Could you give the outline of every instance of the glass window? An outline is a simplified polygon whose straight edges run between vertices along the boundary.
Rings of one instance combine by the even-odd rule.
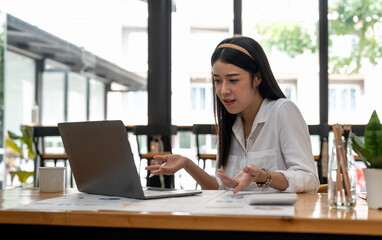
[[[187,149],[191,148],[191,136],[192,136],[191,132],[179,132],[178,137],[179,135],[179,148],[183,148]]]
[[[121,31],[120,35],[118,36],[120,40],[120,55],[118,61],[120,66],[142,77],[147,78],[148,60],[148,40],[147,29],[148,11],[147,2],[135,0],[120,1],[120,8],[123,9],[120,19]],[[132,125],[142,125],[147,124],[148,97],[146,90],[138,91],[129,91],[129,89],[125,87],[121,88],[120,87],[114,88],[118,84],[112,83],[112,91],[107,93],[107,110],[108,108],[107,117],[109,119],[121,119],[125,124]]]
[[[147,61],[148,57],[147,40],[147,26],[148,12],[147,1],[135,0],[120,0],[103,1],[83,0],[79,2],[75,0],[69,0],[55,5],[47,4],[46,0],[24,1],[21,9],[19,1],[9,0],[3,0],[0,7],[16,17],[51,34],[82,48],[100,57],[140,76],[147,77]],[[130,96],[136,94],[133,92],[128,93],[114,93],[116,95],[107,99],[113,101],[107,105],[112,115],[119,119],[127,118],[133,123],[143,124],[147,122],[147,111],[141,116],[136,116],[132,109],[126,108],[129,103]],[[54,115],[54,119],[45,119],[46,124],[56,122],[64,119],[64,104],[55,110],[61,112]],[[73,119],[84,119],[84,113],[73,113],[68,105],[68,120]],[[94,117],[95,111],[89,109],[89,118],[100,118],[99,113]],[[113,113],[118,113],[118,107],[123,107],[123,115]],[[58,77],[59,74],[49,73],[49,77]],[[60,79],[55,86],[62,89]],[[143,93],[137,93],[139,99]],[[61,99],[61,94],[55,97]],[[49,109],[49,112],[54,112],[54,109]],[[83,108],[81,99],[81,108]],[[147,110],[147,106],[143,109]]]
[[[191,110],[196,110],[197,92],[196,94],[197,89],[194,87],[192,87],[191,90],[190,96],[191,106]]]
[[[360,99],[363,93],[363,81],[337,81],[331,80],[329,86],[329,119],[336,119],[336,122],[349,123],[349,119],[351,121],[357,122],[359,117],[356,113],[360,110],[361,104],[360,106],[361,101]]]
[[[233,35],[233,0],[212,0],[206,1],[200,0],[184,1],[176,1],[176,10],[172,14],[172,123],[176,125],[191,125],[195,123],[214,123],[214,117],[211,105],[213,97],[212,92],[210,57],[218,43],[224,39]],[[211,11],[211,9],[215,9],[219,5],[219,11]]]
[[[105,118],[105,84],[99,81],[93,80],[95,79],[90,79],[89,82],[89,112],[89,120],[104,120]]]
[[[295,102],[297,101],[297,80],[288,80],[278,79],[278,82],[281,89],[285,95],[287,99],[291,100]]]
[[[68,113],[67,120],[70,121],[83,121],[87,120],[87,79],[81,75],[73,73],[69,73],[68,84],[68,105],[67,109]]]
[[[35,74],[35,63],[33,59],[9,51],[5,51],[5,73],[4,88],[4,125],[5,135],[10,130],[17,134],[21,134],[20,129],[20,125],[32,123],[32,108],[35,102],[35,80],[34,82]],[[16,166],[25,171],[33,171],[33,161],[24,161],[12,154],[8,154],[12,151],[8,148],[4,151],[6,152],[5,156],[6,170],[4,185],[6,187],[19,184],[17,179],[11,180],[11,175],[7,174],[8,171],[14,171]],[[28,182],[32,181],[32,178],[28,178]]]
[[[115,91],[111,91],[107,93],[108,101],[108,106],[107,119],[120,119],[127,125],[143,125],[147,124],[147,118],[148,100],[147,91],[136,91],[132,92],[128,91],[121,91],[117,90]]]
[[[343,1],[337,0],[331,0],[329,4],[328,14],[329,30],[329,102],[330,106],[329,119],[329,123],[367,124],[372,113],[375,109],[379,115],[382,115],[382,102],[375,99],[380,99],[380,91],[382,71],[382,48],[379,46],[382,41],[382,22],[381,1],[371,1],[365,2],[358,0]]]
[[[122,64],[125,69],[135,72],[146,72],[148,67],[147,61],[148,51],[148,45],[147,26],[143,25],[142,23],[147,23],[142,22],[139,26],[125,26],[122,29],[122,56],[123,60]],[[141,24],[144,26],[140,26]]]
[[[137,0],[125,0],[121,1],[117,0],[105,1],[81,0],[83,1],[69,0],[64,2],[60,2],[55,5],[50,4],[45,0],[24,1],[4,0],[1,4],[5,11],[20,19],[40,28],[77,46],[81,46],[92,53],[117,64],[121,66],[121,35],[123,26],[127,23],[136,22],[141,18],[147,20],[147,3]]]
[[[32,124],[32,108],[35,102],[35,63],[33,59],[8,51],[6,52],[5,75],[5,101],[5,107],[4,124],[7,131],[10,130],[17,133],[20,131],[20,124]]]
[[[290,0],[291,1],[279,0],[262,1],[260,0],[243,0],[243,35],[251,37],[258,41],[265,50],[275,77],[284,93],[287,97],[296,103],[304,117],[307,124],[319,124],[319,69],[317,45],[318,21],[318,1]]]
[[[209,103],[206,103],[206,89],[209,89],[210,84],[208,84],[208,87],[191,87],[191,100],[190,98],[191,104],[191,110],[196,111],[202,111],[206,110],[206,105]],[[211,109],[207,109],[210,110],[211,112]]]
[[[65,117],[64,113],[65,109],[65,81],[67,73],[67,70],[57,67],[52,63],[46,63],[42,78],[42,104],[41,108],[42,114],[42,125],[55,125],[59,122],[65,121]]]
[[[124,9],[125,14],[121,17],[122,21],[121,59],[119,62],[122,67],[142,77],[147,78],[148,60],[148,41],[147,28],[148,10],[147,3],[143,1],[133,0],[129,0],[127,1],[123,1],[122,6]],[[148,108],[148,96],[146,90],[138,91],[128,91],[128,87],[121,91],[117,89],[117,91],[108,93],[108,119],[122,119],[125,124],[132,125],[142,125],[147,124],[148,120],[147,114]]]
[[[0,190],[3,189],[3,184],[4,186],[6,172],[4,171],[5,169],[3,158],[3,154],[4,150],[3,151],[4,143],[3,139],[4,133],[4,81],[5,73],[4,69],[5,57],[6,35],[6,16],[0,9],[0,147],[1,151],[0,158]]]

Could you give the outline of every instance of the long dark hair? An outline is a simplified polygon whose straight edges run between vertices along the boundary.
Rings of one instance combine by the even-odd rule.
[[[227,63],[232,64],[249,72],[251,77],[251,86],[253,86],[253,81],[255,76],[260,76],[262,80],[259,86],[259,91],[263,98],[274,100],[285,97],[274,77],[265,53],[260,44],[251,38],[242,36],[234,36],[234,37],[226,39],[219,43],[212,55],[211,60],[211,65],[212,67],[217,60]],[[216,131],[218,135],[219,144],[218,147],[218,168],[225,167],[227,163],[231,145],[232,127],[238,114],[230,114],[216,95],[216,90],[213,83],[214,101],[214,110],[216,126]],[[220,45],[225,43],[230,43],[241,47],[248,51],[252,58],[242,51],[232,48],[227,47],[219,48]]]

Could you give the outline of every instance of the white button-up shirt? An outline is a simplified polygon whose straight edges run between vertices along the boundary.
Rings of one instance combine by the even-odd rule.
[[[316,165],[313,157],[311,143],[308,128],[300,112],[295,104],[291,101],[284,98],[272,101],[268,99],[264,99],[256,116],[246,145],[244,134],[242,119],[239,114],[232,128],[232,139],[230,152],[228,161],[226,166],[223,170],[226,175],[233,178],[242,171],[245,166],[256,165],[260,168],[268,169],[272,172],[281,172],[286,178],[289,184],[285,192],[317,192],[319,183]],[[271,188],[258,188],[255,183],[251,183],[248,187],[242,190],[249,191],[259,191],[274,192],[279,190]],[[222,184],[220,178],[216,175],[217,180],[221,188],[225,188]]]

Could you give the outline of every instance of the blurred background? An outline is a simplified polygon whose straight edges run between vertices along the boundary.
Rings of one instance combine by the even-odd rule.
[[[308,125],[321,127],[336,123],[362,125],[367,123],[373,111],[382,112],[381,90],[382,74],[382,0],[342,0],[317,1],[309,0],[239,0],[172,0],[171,5],[171,40],[171,124],[178,126],[191,126],[195,124],[214,124],[210,57],[214,49],[220,41],[237,33],[254,38],[264,47],[277,81],[287,97],[297,104]],[[22,162],[7,152],[4,142],[9,131],[20,132],[20,125],[34,125],[55,126],[58,122],[115,119],[120,119],[127,125],[148,125],[148,94],[147,87],[149,46],[148,41],[148,6],[151,1],[127,0],[73,0],[59,1],[37,0],[0,0],[0,156],[0,189],[18,185],[17,180],[11,178],[9,173],[15,164],[33,172],[33,161]],[[171,139],[172,152],[186,155],[196,160],[196,142],[192,131],[180,131]],[[314,155],[321,155],[322,138],[329,138],[329,155],[331,150],[332,133],[319,130],[311,136]],[[60,137],[50,137],[45,140],[47,152],[64,152]],[[175,178],[176,187],[194,188],[196,183],[181,171]],[[206,136],[201,140],[205,151],[216,152],[216,136]],[[140,161],[134,136],[130,131],[129,135],[138,166]],[[327,78],[320,76],[320,58],[326,58]],[[214,174],[214,161],[207,161],[206,171]],[[320,36],[326,38],[326,43],[320,47]],[[234,29],[235,22],[241,24],[240,29]],[[319,15],[323,7],[327,15]],[[145,173],[141,184],[145,184]],[[140,171],[146,166],[142,163]],[[319,28],[324,23],[324,30]]]

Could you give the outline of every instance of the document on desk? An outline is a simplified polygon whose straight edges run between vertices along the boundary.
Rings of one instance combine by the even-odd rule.
[[[126,199],[122,200],[120,205],[113,204],[106,207],[100,210],[128,211],[133,211],[156,212],[192,212],[211,201],[220,195],[224,193],[224,191],[214,190],[204,191],[199,195],[180,197],[165,198],[148,200],[144,200]]]
[[[234,195],[232,191],[226,191],[215,199],[211,201],[197,209],[194,213],[207,214],[218,214],[241,215],[251,215],[274,216],[294,216],[295,210],[294,205],[251,205],[244,201],[244,196],[247,196],[257,194],[253,192],[240,192]]]
[[[149,200],[141,200],[117,197],[88,194],[79,192],[39,201],[13,208],[14,210],[49,211],[123,211],[150,212],[184,212],[198,214],[212,214],[235,215],[252,215],[275,216],[294,216],[295,209],[293,205],[250,205],[245,202],[243,198],[249,194],[255,194],[252,192],[241,192],[233,195],[232,191],[218,190],[208,190],[199,195],[183,197],[166,198]]]
[[[212,191],[203,191],[203,194],[193,196],[177,197],[146,200],[142,200],[127,198],[89,194],[79,192],[39,201],[29,204],[20,206],[13,209],[20,210],[56,211],[100,211],[104,210],[115,211],[134,211],[157,212],[191,212],[203,205],[214,199],[226,191],[222,190]]]

